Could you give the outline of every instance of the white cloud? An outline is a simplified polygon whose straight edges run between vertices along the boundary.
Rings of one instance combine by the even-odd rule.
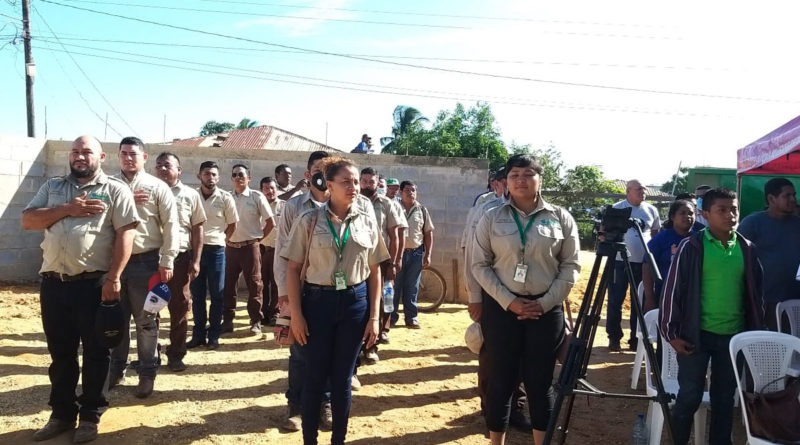
[[[356,18],[355,13],[339,10],[348,4],[350,0],[318,0],[308,3],[309,8],[298,9],[281,17],[261,17],[236,23],[235,26],[241,28],[264,25],[276,28],[284,32],[291,37],[302,37],[314,35],[320,32],[321,26],[331,20],[347,20]]]

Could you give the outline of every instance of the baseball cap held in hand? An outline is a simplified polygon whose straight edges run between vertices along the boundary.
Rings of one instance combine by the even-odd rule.
[[[168,305],[171,295],[170,291],[166,283],[161,282],[160,275],[157,271],[153,276],[150,277],[148,284],[149,291],[145,300],[143,309],[143,311],[155,314]]]

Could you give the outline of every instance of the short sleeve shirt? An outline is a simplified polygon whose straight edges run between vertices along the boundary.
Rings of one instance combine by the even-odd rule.
[[[408,230],[406,231],[405,246],[406,249],[414,249],[423,245],[424,239],[424,234],[435,229],[430,216],[426,208],[417,202],[405,213],[406,219],[408,223]]]
[[[273,213],[265,197],[262,193],[247,187],[241,194],[234,192],[232,194],[237,210],[239,217],[239,221],[236,229],[232,235],[230,241],[235,242],[242,242],[255,239],[260,240],[263,236],[263,229],[265,221],[273,217]]]
[[[370,273],[370,267],[388,259],[389,255],[383,240],[378,231],[377,221],[374,216],[355,206],[342,223],[335,222],[336,218],[331,215],[331,222],[341,241],[348,221],[350,222],[350,231],[349,238],[342,253],[342,262],[338,262],[338,250],[335,244],[333,235],[327,221],[326,215],[330,215],[327,204],[303,214],[292,228],[289,238],[289,242],[284,245],[281,256],[298,263],[304,263],[306,256],[306,249],[310,249],[308,256],[308,264],[305,281],[314,284],[325,286],[335,286],[334,275],[337,271],[344,272],[347,286],[359,284],[367,279]]]
[[[191,250],[191,235],[192,227],[206,222],[206,215],[202,203],[202,199],[197,191],[184,185],[180,180],[175,185],[171,187],[177,208],[179,235],[179,252],[183,252]]]
[[[402,212],[398,206],[394,205],[392,200],[383,195],[376,194],[375,193],[371,199],[377,222],[380,228],[384,243],[388,246],[389,242],[388,233],[388,228],[398,227],[407,228],[408,224]]]
[[[72,175],[50,179],[42,185],[25,210],[44,208],[52,208],[68,203],[81,194],[87,192],[87,198],[102,200],[106,207],[106,211],[90,217],[65,217],[56,222],[44,231],[44,239],[41,245],[43,252],[43,262],[40,272],[53,272],[69,275],[77,275],[85,272],[108,271],[111,263],[116,230],[127,225],[139,222],[132,194],[127,185],[99,171],[94,179],[81,186]]]
[[[201,189],[198,189],[202,199],[202,203],[207,219],[204,225],[204,245],[225,246],[226,237],[225,232],[228,225],[238,222],[239,218],[234,200],[230,193],[215,187],[214,192],[207,198],[203,198]]]
[[[631,218],[638,218],[645,224],[642,228],[643,239],[645,244],[651,239],[651,231],[654,230],[658,231],[661,227],[660,217],[656,207],[646,202],[642,202],[639,206],[632,206],[627,199],[613,205],[614,208],[619,209],[632,208]],[[644,261],[644,249],[641,241],[636,229],[630,227],[624,236],[624,241],[626,245],[630,262],[641,263]],[[618,253],[617,260],[622,260]]]
[[[269,203],[270,207],[272,211],[276,222],[280,220],[286,201],[276,198],[273,202]],[[278,235],[279,229],[277,223],[275,226],[266,237],[261,240],[261,244],[265,246],[274,248],[276,244],[276,240]]]

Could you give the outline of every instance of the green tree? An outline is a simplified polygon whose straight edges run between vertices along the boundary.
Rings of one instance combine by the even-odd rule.
[[[248,118],[243,118],[235,128],[236,129],[247,129],[256,127],[260,125],[259,121],[252,120]]]
[[[528,145],[517,145],[513,141],[509,148],[512,154],[527,154],[533,156],[543,167],[543,175],[542,189],[552,191],[561,189],[563,181],[562,176],[562,171],[565,166],[560,153],[551,142],[545,147],[538,149],[533,149]]]
[[[420,111],[413,107],[402,105],[398,105],[393,112],[393,119],[392,136],[382,137],[380,141],[382,148],[381,152],[389,154],[402,154],[403,152],[397,149],[397,143],[399,139],[412,133],[418,133],[422,127],[422,123],[426,123],[430,121]],[[408,144],[406,144],[406,154],[408,154]]]
[[[232,130],[236,127],[233,123],[227,122],[219,122],[212,120],[205,123],[201,129],[199,135],[202,136],[207,136],[220,133],[224,133],[228,132]]]
[[[682,193],[688,192],[687,186],[688,188],[687,181],[688,167],[680,167],[678,173],[672,175],[672,177],[661,186],[660,189],[663,192],[669,193],[675,195]],[[673,185],[674,187],[674,194],[673,191]]]
[[[579,236],[582,248],[591,248],[594,243],[593,232],[594,224],[591,219],[605,206],[612,203],[615,199],[591,196],[603,193],[624,193],[624,190],[613,181],[605,179],[603,172],[599,167],[590,165],[577,165],[567,171],[562,183],[562,191],[567,192],[562,195],[554,196],[552,201],[567,208],[576,220],[578,227]]]

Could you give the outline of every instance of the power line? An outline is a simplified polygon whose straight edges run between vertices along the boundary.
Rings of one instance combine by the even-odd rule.
[[[465,99],[448,95],[458,93],[437,92],[441,94],[427,94],[399,91],[389,91],[347,86],[322,84],[298,80],[279,79],[261,76],[226,72],[215,70],[192,68],[167,64],[136,60],[118,57],[100,55],[93,53],[84,53],[73,51],[72,54],[80,55],[108,60],[113,60],[159,67],[163,67],[193,72],[200,72],[240,78],[261,80],[307,86],[311,86],[334,89],[394,95],[461,101],[465,101]],[[570,109],[594,111],[628,112],[633,113],[678,116],[703,117],[726,117],[704,114],[668,111],[618,108],[553,101],[532,101],[524,102],[509,100],[493,101],[493,103],[563,109]],[[220,67],[229,70],[240,71],[240,69],[231,67]],[[402,90],[395,87],[380,87],[385,89]],[[324,82],[333,83],[338,81],[320,80]],[[59,51],[59,50],[47,47],[51,51]],[[300,78],[298,75],[289,77]],[[153,57],[143,55],[139,57]]]
[[[117,110],[100,90],[72,55],[58,38],[48,23],[35,7],[32,8],[37,15],[47,27],[78,69],[93,88],[95,91],[111,109],[114,113],[128,128],[133,134],[138,136],[138,134]]]
[[[100,5],[134,7],[165,10],[221,14],[249,16],[250,17],[268,17],[293,20],[328,21],[347,23],[365,24],[387,26],[397,26],[429,28],[450,29],[470,29],[472,28],[462,26],[429,24],[376,21],[338,18],[314,17],[274,14],[270,14],[223,10],[218,10],[178,7],[129,3],[105,2],[89,0],[68,0],[71,2]]]
[[[127,16],[61,3],[51,0],[41,0],[42,2],[88,12],[147,24],[190,32],[235,40],[282,48],[302,51],[313,54],[325,55],[375,63],[433,71],[500,79],[534,82],[554,85],[642,93],[703,98],[777,103],[798,104],[800,100],[791,100],[767,98],[696,93],[605,85],[532,78],[516,76],[512,76],[428,66],[416,64],[382,60],[372,58],[349,55],[330,51],[326,51],[281,44],[219,33],[163,23],[150,20]]]
[[[1,13],[0,12],[0,16],[1,16],[22,22],[23,21],[22,18],[17,17]]]

